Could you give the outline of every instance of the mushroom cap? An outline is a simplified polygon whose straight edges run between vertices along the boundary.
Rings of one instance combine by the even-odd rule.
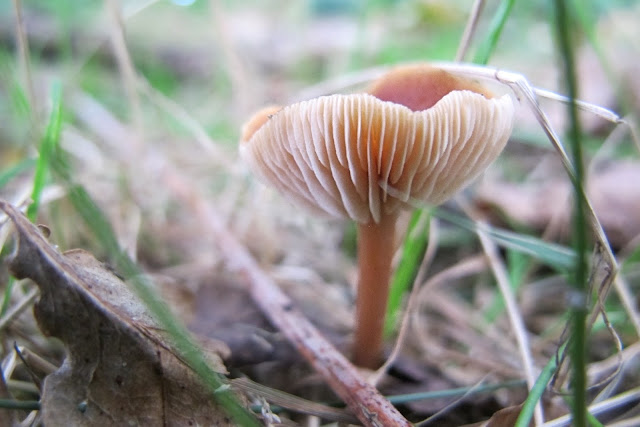
[[[415,111],[400,103],[382,100],[370,94],[334,95],[321,97],[291,105],[278,110],[271,107],[256,114],[245,127],[240,147],[241,155],[255,173],[299,205],[333,217],[348,217],[360,223],[380,222],[383,215],[390,215],[419,201],[434,205],[442,203],[483,171],[502,151],[512,131],[515,109],[510,95],[489,98],[466,89],[450,91],[423,110]]]

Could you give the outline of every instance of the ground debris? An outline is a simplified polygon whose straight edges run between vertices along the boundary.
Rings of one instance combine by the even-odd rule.
[[[86,251],[78,250],[61,253],[45,239],[39,230],[8,203],[0,201],[0,207],[14,223],[16,240],[15,251],[9,259],[9,267],[17,278],[30,278],[40,286],[41,297],[34,309],[39,326],[45,334],[59,338],[65,345],[68,354],[61,367],[45,378],[41,400],[43,422],[47,425],[181,425],[229,425],[224,412],[216,406],[210,395],[191,369],[185,364],[141,303],[122,280]],[[216,370],[224,373],[224,367],[217,353],[209,353],[209,360]]]

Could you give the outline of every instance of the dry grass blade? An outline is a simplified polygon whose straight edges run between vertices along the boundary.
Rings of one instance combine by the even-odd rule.
[[[34,287],[18,302],[12,305],[6,313],[0,319],[0,331],[4,330],[11,322],[21,314],[24,310],[28,308],[34,303],[39,293],[38,287]]]
[[[20,354],[21,360],[32,370],[34,370],[46,375],[53,373],[58,367],[43,358],[37,354],[28,349],[24,347],[20,347],[16,345],[15,347],[15,351]]]
[[[251,80],[247,74],[247,68],[241,59],[233,45],[229,32],[228,18],[226,19],[224,7],[220,0],[210,0],[211,18],[213,22],[212,28],[219,41],[219,45],[223,55],[227,74],[231,82],[232,89],[235,94],[234,101],[234,106],[237,112],[243,115],[249,112],[250,101],[253,96],[249,83]]]
[[[416,423],[416,427],[425,427],[432,424],[436,421],[442,416],[457,406],[468,396],[473,394],[477,388],[481,387],[483,384],[484,379],[478,382],[468,389],[468,391],[455,400],[448,404],[426,419]]]
[[[488,236],[482,229],[482,223],[478,223],[477,233],[487,256],[495,278],[505,302],[508,314],[518,345],[521,357],[527,384],[530,390],[534,386],[537,375],[531,353],[527,330],[526,329],[515,298],[511,289],[506,269],[499,257],[496,245],[492,242]],[[534,415],[537,424],[541,424],[544,420],[541,406],[539,402],[536,406]]]
[[[142,112],[139,95],[136,86],[136,72],[126,43],[123,19],[118,4],[115,0],[106,0],[106,4],[112,21],[111,30],[111,37],[115,54],[122,77],[122,81],[128,98],[134,125],[139,137],[141,136],[142,128]],[[129,142],[139,145],[136,137],[136,140]]]
[[[469,316],[469,307],[457,305],[448,292],[438,289],[457,280],[474,275],[487,269],[487,261],[485,256],[479,255],[464,259],[433,276],[420,287],[418,299],[419,308],[411,311],[412,317],[412,331],[416,337],[412,342],[418,344],[428,363],[454,375],[467,383],[469,379],[457,366],[464,366],[484,372],[491,371],[509,378],[517,377],[523,373],[513,351],[507,347],[512,344],[502,337],[493,337],[489,341],[485,335],[476,334],[474,329],[483,329],[483,319]],[[425,319],[421,313],[429,307],[445,318],[439,332],[446,337],[435,338],[429,331],[430,322],[435,324],[435,320]],[[469,355],[462,351],[452,349],[450,344],[446,345],[441,343],[442,340],[463,343],[463,345],[474,349],[474,355]],[[452,361],[458,364],[451,369],[448,368]],[[496,348],[502,349],[496,354]]]
[[[350,413],[343,409],[335,408],[304,399],[298,397],[282,391],[272,389],[245,378],[239,378],[231,381],[231,385],[245,393],[250,393],[255,394],[265,399],[272,404],[301,413],[316,416],[325,419],[342,423],[358,424],[358,419]]]
[[[485,0],[475,0],[463,34],[454,61],[459,62],[463,61],[472,40],[485,4]]]
[[[620,394],[614,397],[590,406],[589,407],[589,413],[594,416],[600,415],[616,408],[622,407],[623,405],[640,401],[640,388],[635,388]],[[545,427],[562,427],[571,425],[571,415],[566,415],[545,423],[542,425]]]
[[[625,420],[612,423],[608,424],[608,427],[635,427],[639,425],[640,425],[640,416],[636,416]]]
[[[25,30],[22,9],[22,4],[21,0],[13,0],[14,10],[16,18],[16,32],[19,57],[19,61],[23,71],[24,79],[31,110],[35,115],[36,119],[39,112],[35,92],[29,56],[29,45]]]

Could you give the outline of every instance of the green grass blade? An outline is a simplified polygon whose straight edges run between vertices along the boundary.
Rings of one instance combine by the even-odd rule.
[[[547,242],[535,237],[504,230],[484,224],[481,227],[499,246],[527,254],[537,259],[543,263],[556,269],[561,272],[565,272],[575,264],[575,253],[570,249],[561,245]],[[479,225],[472,221],[460,215],[441,209],[435,209],[434,215],[443,220],[464,228],[470,231],[475,232]]]
[[[52,90],[52,108],[44,136],[39,147],[39,154],[35,171],[33,187],[31,195],[32,203],[28,206],[26,214],[27,218],[32,222],[36,221],[42,193],[47,181],[50,164],[51,156],[59,141],[60,135],[62,117],[61,116],[61,87],[59,83],[54,83]]]
[[[149,310],[169,335],[189,366],[195,371],[212,392],[215,399],[240,426],[258,426],[254,416],[240,404],[235,396],[228,387],[224,376],[215,372],[209,367],[201,350],[189,338],[190,334],[173,316],[167,306],[153,289],[152,284],[147,277],[143,275],[137,266],[118,246],[116,238],[108,221],[83,187],[74,184],[69,190],[69,197],[74,207],[102,245],[104,250],[108,252],[113,259],[118,271],[124,275],[130,284]]]
[[[595,416],[594,417],[591,413],[587,412],[587,419],[589,424],[594,427],[604,427],[604,423],[603,425]]]
[[[23,172],[33,167],[36,163],[35,159],[27,158],[29,159],[24,159],[4,171],[0,172],[0,189],[1,189],[17,176]]]
[[[526,382],[523,380],[514,380],[496,384],[484,384],[476,386],[434,391],[419,392],[400,395],[387,396],[388,401],[395,405],[400,405],[423,400],[448,398],[453,397],[468,396],[491,392],[496,390],[522,387],[526,387]]]
[[[540,400],[548,384],[557,368],[557,359],[554,355],[545,366],[528,395],[523,405],[519,416],[514,427],[528,427],[532,419],[536,405]],[[558,350],[558,354],[562,354],[564,350],[564,345]]]
[[[501,33],[515,3],[515,0],[502,0],[498,9],[491,22],[488,37],[480,44],[472,62],[482,65],[486,65],[490,57],[496,46]]]
[[[585,209],[586,202],[583,190],[584,172],[580,126],[575,99],[577,99],[577,83],[575,69],[574,54],[570,34],[572,27],[565,0],[558,0],[553,2],[555,7],[555,21],[556,41],[561,58],[563,70],[566,82],[568,96],[571,101],[568,105],[569,122],[569,137],[575,176],[574,185],[574,201],[575,205],[573,221],[572,239],[576,257],[571,281],[574,288],[574,294],[570,304],[571,316],[571,328],[570,349],[572,365],[572,375],[571,379],[573,403],[572,407],[573,425],[580,427],[587,424],[587,409],[586,390],[587,386],[586,365],[587,332],[586,328],[588,275],[586,254],[587,250],[587,225]]]
[[[29,411],[34,410],[40,410],[40,401],[24,401],[9,399],[0,399],[0,408],[4,409],[13,410],[25,410]]]
[[[396,330],[404,296],[408,291],[414,281],[427,247],[428,239],[428,232],[431,214],[428,210],[417,210],[413,214],[408,227],[408,231],[406,236],[401,259],[391,281],[390,292],[385,319],[384,332],[385,336],[391,336]]]
[[[109,221],[84,188],[72,182],[70,168],[63,152],[59,149],[55,154],[55,159],[51,162],[55,176],[67,186],[69,199],[81,218],[93,233],[103,250],[108,253],[119,272],[128,279],[128,283],[133,289],[170,337],[186,362],[191,367],[210,390],[214,399],[220,404],[237,425],[246,426],[255,426],[259,425],[254,415],[240,403],[229,387],[225,377],[213,371],[208,365],[204,355],[197,345],[189,338],[190,334],[174,317],[165,303],[153,289],[152,283],[140,270],[136,264],[121,250]]]
[[[388,337],[395,331],[396,321],[400,311],[402,298],[413,282],[426,248],[428,235],[425,231],[417,229],[417,225],[421,227],[419,219],[424,214],[424,210],[416,210],[413,215],[405,239],[401,261],[393,277],[385,322],[385,333]],[[500,229],[484,224],[482,228],[499,246],[532,257],[562,273],[568,272],[575,263],[575,253],[569,248],[553,243],[546,242],[536,237]],[[436,207],[429,214],[475,233],[479,225],[465,217]]]
[[[15,280],[13,276],[9,276],[7,281],[7,285],[3,293],[3,298],[2,305],[0,309],[0,317],[5,315],[10,305],[12,292],[15,284]]]

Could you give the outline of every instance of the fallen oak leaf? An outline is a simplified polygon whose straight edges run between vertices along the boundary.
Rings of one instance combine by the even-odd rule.
[[[88,252],[76,250],[62,254],[46,241],[41,232],[18,211],[6,202],[0,200],[0,208],[9,216],[15,228],[15,250],[8,260],[10,270],[19,278],[28,277],[38,284],[42,296],[33,308],[39,325],[45,334],[59,338],[67,347],[67,356],[60,368],[45,378],[41,400],[43,420],[46,425],[121,425],[133,423],[139,425],[233,425],[227,415],[214,401],[209,390],[205,387],[191,368],[186,365],[156,322],[128,286]],[[218,354],[209,353],[209,361],[219,373],[225,371]]]

